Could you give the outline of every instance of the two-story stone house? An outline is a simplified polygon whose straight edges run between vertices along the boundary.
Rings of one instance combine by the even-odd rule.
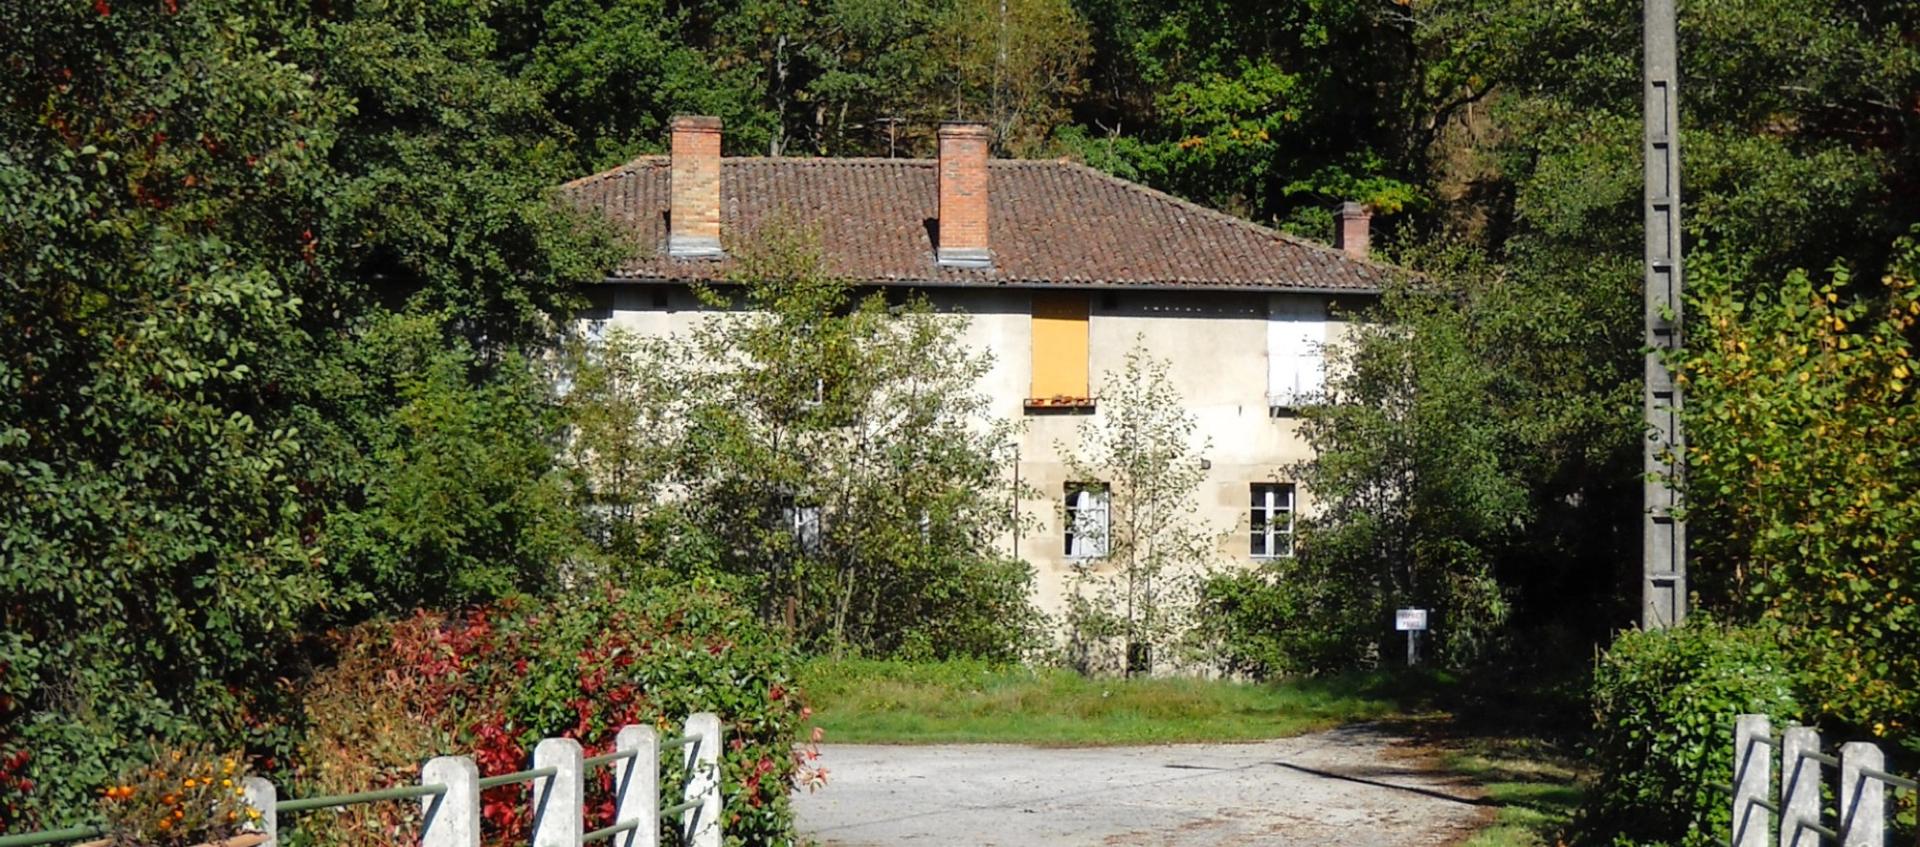
[[[1343,314],[1378,294],[1394,271],[1367,259],[1368,214],[1353,204],[1342,209],[1338,246],[1310,243],[1068,161],[992,160],[985,127],[958,123],[941,126],[937,160],[722,157],[719,120],[685,116],[673,123],[670,156],[648,156],[565,185],[567,197],[625,226],[650,252],[613,274],[594,292],[598,319],[643,333],[669,333],[703,309],[688,285],[723,280],[734,268],[727,245],[776,217],[817,229],[829,271],[866,285],[912,287],[939,308],[967,315],[966,341],[993,354],[994,367],[983,388],[999,414],[1029,419],[1019,442],[1018,477],[1049,499],[1023,505],[1044,527],[1006,540],[1010,551],[1036,566],[1036,603],[1059,612],[1071,570],[1100,554],[1099,542],[1070,533],[1066,513],[1099,522],[1104,509],[1097,481],[1071,479],[1055,447],[1073,440],[1084,415],[1100,413],[1096,387],[1137,342],[1170,365],[1170,372],[1209,447],[1199,516],[1221,534],[1221,559],[1248,562],[1291,554],[1295,512],[1308,504],[1283,467],[1308,455],[1289,407],[1321,389],[1324,344],[1339,338]]]

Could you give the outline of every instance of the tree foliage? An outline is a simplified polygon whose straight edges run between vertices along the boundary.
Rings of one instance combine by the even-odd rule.
[[[934,656],[1012,657],[1025,647],[1033,616],[1027,604],[1028,567],[1000,553],[1014,526],[1011,423],[991,416],[978,386],[991,361],[960,343],[961,316],[936,314],[920,299],[892,303],[882,291],[862,292],[822,271],[816,242],[803,231],[775,227],[745,254],[737,281],[701,292],[719,311],[674,339],[634,340],[615,329],[604,349],[588,352],[579,381],[586,420],[573,453],[610,526],[604,535],[619,562],[643,551],[666,551],[685,568],[711,568],[739,578],[763,616],[815,650]]]
[[[12,3],[0,12],[0,257],[7,269],[0,322],[0,497],[7,505],[0,527],[0,751],[29,751],[25,790],[7,797],[0,827],[24,819],[54,824],[91,806],[86,795],[140,737],[284,745],[275,694],[300,632],[395,605],[485,597],[536,580],[563,546],[570,513],[542,480],[556,446],[529,359],[571,297],[567,281],[594,274],[616,255],[602,235],[553,204],[548,193],[561,174],[541,100],[489,59],[471,11],[428,15],[378,2],[321,10],[219,1],[62,3]]]
[[[1920,406],[1914,403],[1914,381],[1920,365],[1912,340],[1920,308],[1914,273],[1920,269],[1920,249],[1909,240],[1873,296],[1862,296],[1844,268],[1822,280],[1798,270],[1756,298],[1737,294],[1747,281],[1712,270],[1697,275],[1700,327],[1680,369],[1693,398],[1686,412],[1693,439],[1688,452],[1690,516],[1703,550],[1699,591],[1718,606],[1783,623],[1785,637],[1816,679],[1831,681],[1810,706],[1877,735],[1915,738],[1920,665],[1911,648],[1920,617]]]
[[[1195,435],[1196,423],[1167,372],[1168,366],[1137,343],[1128,353],[1124,367],[1103,377],[1097,414],[1077,427],[1075,443],[1058,447],[1071,477],[1098,486],[1107,516],[1103,526],[1069,514],[1073,532],[1086,536],[1104,555],[1080,564],[1068,613],[1068,647],[1076,664],[1087,669],[1105,668],[1117,646],[1126,649],[1125,672],[1151,672],[1156,655],[1177,644],[1192,626],[1193,585],[1214,556],[1215,532],[1194,517],[1199,487],[1205,476],[1202,457],[1209,443]]]

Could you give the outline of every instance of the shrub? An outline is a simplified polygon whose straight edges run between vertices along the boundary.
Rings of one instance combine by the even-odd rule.
[[[1730,628],[1701,622],[1671,631],[1624,633],[1598,663],[1591,693],[1597,726],[1590,753],[1598,773],[1597,784],[1576,827],[1593,842],[1700,845],[1723,842],[1730,823],[1728,796],[1721,787],[1732,783],[1732,730],[1736,716],[1743,713],[1769,714],[1777,724],[1802,716],[1792,669],[1772,630],[1758,627]]]
[[[1311,572],[1322,559],[1304,558],[1272,562],[1257,569],[1222,572],[1203,581],[1200,591],[1200,627],[1216,665],[1223,670],[1260,679],[1349,669],[1367,665],[1384,623],[1385,607],[1366,586],[1347,579],[1314,577]]]
[[[204,746],[161,751],[158,747],[148,763],[125,770],[115,784],[103,790],[100,811],[110,833],[108,841],[114,847],[179,847],[221,841],[238,833],[241,826],[259,817],[260,813],[246,804],[242,782],[247,775],[239,753],[216,754]]]
[[[1913,649],[1920,618],[1920,471],[1913,447],[1920,442],[1920,407],[1913,387],[1920,360],[1920,241],[1903,239],[1878,287],[1840,267],[1824,277],[1796,271],[1755,291],[1753,281],[1711,259],[1700,264],[1699,327],[1681,364],[1688,391],[1690,533],[1701,540],[1692,586],[1706,598],[1744,616],[1777,619],[1788,629],[1795,656],[1819,678],[1832,681],[1809,707],[1897,742],[1920,740],[1920,653]]]
[[[808,766],[812,749],[796,745],[796,729],[807,713],[793,679],[793,653],[725,594],[705,585],[677,588],[584,590],[551,604],[505,602],[456,617],[424,612],[403,620],[365,625],[343,636],[339,664],[318,677],[306,695],[308,727],[299,771],[307,793],[336,793],[412,783],[423,759],[451,752],[471,752],[485,776],[526,768],[533,745],[543,737],[575,737],[593,755],[608,751],[620,725],[649,722],[671,736],[688,713],[711,710],[721,716],[726,739],[722,772],[728,844],[784,843],[792,839],[788,790],[819,775]],[[418,812],[409,803],[357,806],[325,822],[311,818],[300,825],[316,844],[385,845],[415,830]],[[527,784],[491,788],[482,795],[483,819],[489,843],[523,843],[528,834]],[[603,769],[588,779],[589,827],[611,824],[611,770]],[[675,803],[681,775],[663,768],[662,789]]]

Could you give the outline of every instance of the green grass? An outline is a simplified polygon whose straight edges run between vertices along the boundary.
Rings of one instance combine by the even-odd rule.
[[[1465,738],[1446,747],[1440,759],[1443,767],[1473,779],[1497,810],[1492,824],[1462,842],[1462,847],[1539,847],[1557,844],[1582,799],[1584,783],[1579,765],[1553,745],[1531,738],[1479,738]]]
[[[813,725],[823,728],[826,741],[848,743],[1013,743],[1072,746],[1256,740],[1302,734],[1357,720],[1375,719],[1423,708],[1430,691],[1445,680],[1437,677],[1372,674],[1269,684],[1193,679],[1088,679],[1068,670],[1001,666],[965,661],[930,663],[826,659],[812,661],[802,670],[802,686],[814,711]]]

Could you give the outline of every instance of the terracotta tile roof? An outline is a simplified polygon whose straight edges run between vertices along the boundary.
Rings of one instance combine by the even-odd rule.
[[[1395,271],[1386,265],[1352,259],[1335,248],[1295,238],[1074,163],[1058,161],[994,160],[990,163],[990,235],[994,268],[977,270],[936,266],[933,251],[934,220],[937,210],[936,166],[933,160],[733,157],[722,160],[722,231],[725,244],[778,217],[819,229],[830,272],[865,282],[936,285],[1133,286],[1267,290],[1379,290]],[[617,280],[723,280],[734,265],[730,260],[678,260],[666,257],[669,161],[654,155],[564,185],[562,195],[585,207],[599,209],[632,232],[648,252],[612,274]]]

